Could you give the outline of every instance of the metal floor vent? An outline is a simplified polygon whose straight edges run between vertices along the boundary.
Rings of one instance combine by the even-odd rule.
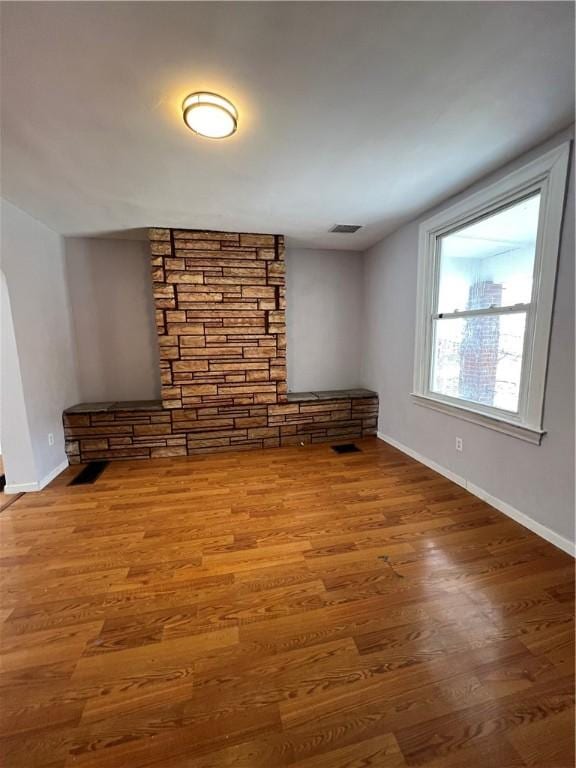
[[[332,450],[339,454],[351,453],[356,452],[361,452],[361,449],[354,444],[343,444],[339,445],[335,445],[331,446]]]
[[[76,485],[91,484],[95,482],[102,473],[109,463],[108,461],[95,461],[87,464],[69,484],[70,485]]]
[[[363,225],[336,224],[329,232],[336,233],[354,233],[358,231]]]

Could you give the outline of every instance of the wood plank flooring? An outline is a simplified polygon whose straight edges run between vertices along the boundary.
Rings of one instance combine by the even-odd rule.
[[[0,515],[2,610],[0,750],[5,768],[371,768],[396,768],[425,765],[429,768],[571,768],[574,764],[574,572],[571,558],[434,472],[374,438],[360,441],[361,453],[337,455],[327,445],[111,464],[94,485],[67,487],[78,468],[67,470],[45,492],[25,495]]]

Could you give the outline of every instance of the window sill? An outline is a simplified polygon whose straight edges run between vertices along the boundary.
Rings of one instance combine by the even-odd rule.
[[[503,419],[469,408],[461,406],[457,406],[429,396],[416,393],[411,393],[412,400],[417,404],[478,425],[525,441],[539,446],[545,431],[534,427]]]

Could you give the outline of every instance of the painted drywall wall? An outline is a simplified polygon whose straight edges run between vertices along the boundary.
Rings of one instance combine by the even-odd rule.
[[[90,238],[66,238],[66,268],[75,340],[80,399],[84,402],[123,400],[156,399],[160,394],[160,384],[157,341],[155,333],[149,248],[147,242]]]
[[[514,438],[414,404],[410,397],[412,386],[416,300],[418,231],[419,222],[444,206],[433,209],[368,250],[365,257],[365,344],[363,358],[363,384],[378,391],[380,396],[379,432],[453,472],[568,540],[574,543],[574,172],[572,166],[561,244],[549,360],[544,423],[547,433],[539,447]],[[461,197],[482,187],[574,135],[572,127],[469,189]],[[463,438],[463,453],[455,452],[456,436]],[[460,198],[451,198],[446,206]]]
[[[6,279],[29,432],[34,460],[33,470],[27,457],[12,455],[14,443],[9,425],[15,426],[10,409],[18,407],[14,392],[3,393],[3,449],[6,457],[8,485],[26,485],[22,490],[33,490],[44,485],[58,470],[67,464],[62,423],[62,410],[78,401],[78,393],[68,297],[65,278],[63,238],[4,199],[1,204],[1,228],[0,245],[2,270]],[[11,474],[17,465],[19,483],[13,483]],[[49,444],[48,434],[54,435],[54,445]],[[19,428],[26,429],[24,421]]]
[[[0,287],[0,316],[1,382],[0,409],[1,417],[4,473],[8,481],[8,493],[15,487],[22,489],[30,483],[35,483],[36,469],[25,402],[10,301],[5,275],[2,272]]]
[[[93,238],[66,238],[66,268],[74,332],[80,399],[85,402],[158,398],[160,390],[157,341],[155,333],[148,244],[139,241]],[[355,387],[359,385],[361,358],[361,331],[363,282],[362,257],[358,252],[299,249],[287,248],[287,280],[288,381],[291,391]]]
[[[360,385],[362,316],[363,260],[359,252],[305,249],[288,248],[286,254],[287,276],[287,356],[289,392],[325,389],[338,389],[356,387]]]

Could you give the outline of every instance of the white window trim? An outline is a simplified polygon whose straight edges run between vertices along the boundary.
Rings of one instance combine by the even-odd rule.
[[[412,397],[414,402],[536,444],[540,443],[543,433],[543,413],[548,354],[554,299],[556,275],[571,142],[565,142],[537,159],[507,175],[493,184],[422,222],[419,231],[419,246],[414,378]],[[540,191],[540,204],[531,310],[527,313],[526,342],[523,359],[519,410],[517,414],[440,395],[430,390],[429,382],[432,356],[432,316],[437,288],[439,262],[436,243],[438,237],[455,228],[504,206],[518,198]]]

